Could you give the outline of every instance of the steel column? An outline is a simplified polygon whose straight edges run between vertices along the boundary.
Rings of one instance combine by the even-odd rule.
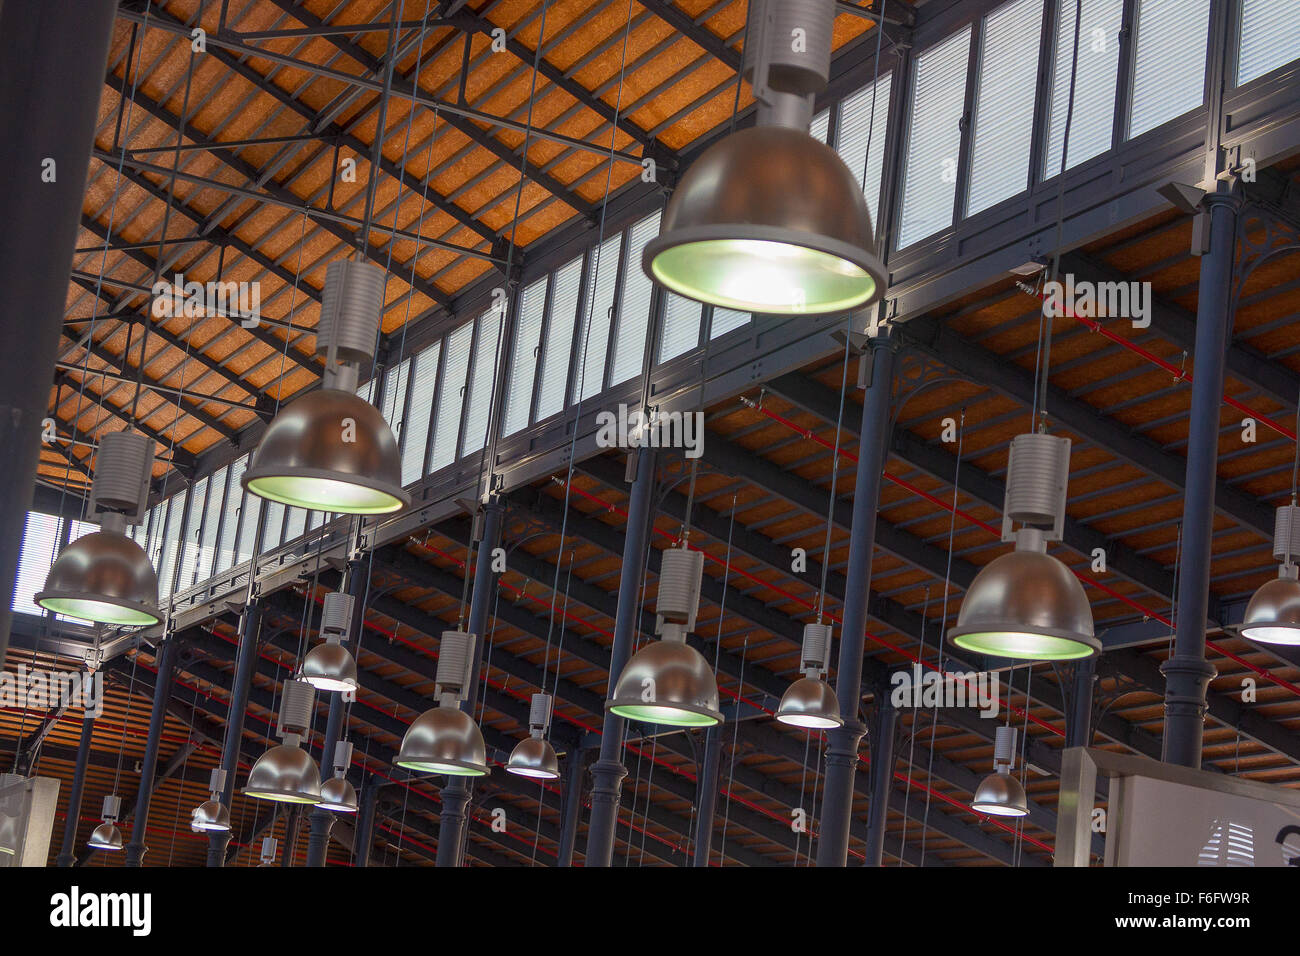
[[[890,435],[890,414],[895,352],[890,326],[884,326],[870,341],[871,378],[864,397],[860,426],[861,444],[851,521],[849,561],[846,574],[849,586],[845,595],[835,688],[844,725],[828,732],[826,773],[817,860],[818,867],[846,866],[849,832],[859,743],[866,729],[858,717],[872,557],[874,549],[876,517],[887,443]]]
[[[497,575],[493,570],[493,551],[499,545],[504,508],[504,503],[494,497],[484,506],[482,534],[478,547],[467,627],[469,632],[475,635],[474,654],[470,685],[460,707],[473,718],[476,710],[488,620],[496,590]],[[467,808],[472,790],[471,778],[457,777],[442,788],[440,795],[442,803],[436,866],[453,867],[461,865],[462,851],[467,825]]]
[[[556,862],[555,866],[564,867],[572,866],[578,824],[580,819],[582,803],[583,765],[584,749],[570,749],[564,758],[564,787],[561,810],[561,830]]]
[[[722,743],[721,725],[715,725],[707,729],[704,744],[704,757],[702,769],[697,779],[697,800],[695,840],[692,863],[692,867],[708,867],[710,863],[712,837],[718,797]]]
[[[616,612],[614,639],[612,644],[607,698],[612,695],[620,675],[631,655],[640,612],[640,601],[651,506],[655,482],[656,455],[653,449],[636,450],[636,476],[631,489]],[[622,718],[607,710],[604,717],[599,758],[592,766],[591,813],[584,864],[590,867],[609,867],[612,860],[622,781],[628,772],[620,760],[625,726]]]
[[[94,722],[94,718],[87,716],[83,721],[71,787],[61,850],[56,860],[57,867],[73,867],[76,861],[76,839],[84,789],[85,776],[92,745]]]
[[[226,772],[225,787],[220,797],[227,808],[231,808],[249,693],[258,658],[257,645],[262,611],[261,600],[255,597],[245,607],[240,626],[240,634],[222,751],[221,766]],[[207,857],[207,867],[224,867],[226,860],[226,851],[233,835],[230,831],[210,833]],[[258,522],[259,541],[263,521]]]
[[[363,868],[370,866],[375,816],[379,792],[379,780],[373,775],[369,774],[365,777],[359,799],[359,807],[353,843],[353,866]]]
[[[1069,702],[1070,710],[1066,724],[1066,747],[1091,746],[1092,740],[1092,714],[1093,692],[1097,659],[1095,656],[1076,661]]]
[[[367,563],[358,556],[349,562],[348,579],[348,592],[353,599],[352,615],[347,639],[355,641],[363,626],[369,579]],[[324,738],[322,743],[321,772],[322,780],[332,775],[334,751],[343,734],[343,727],[346,705],[343,693],[335,692],[330,694],[330,702]],[[309,819],[309,834],[307,852],[307,867],[325,867],[330,832],[336,819],[334,812],[319,807],[312,810]]]
[[[876,686],[874,694],[874,712],[869,736],[871,754],[867,841],[863,866],[877,867],[882,866],[890,790],[892,786],[895,760],[895,732],[897,712],[890,699],[889,686]]]
[[[1160,667],[1166,678],[1165,722],[1162,752],[1163,761],[1195,768],[1200,767],[1207,687],[1216,670],[1204,659],[1219,436],[1227,339],[1232,327],[1231,313],[1239,197],[1221,183],[1219,192],[1208,194],[1202,203],[1209,230],[1209,251],[1201,257],[1191,406],[1187,454],[1175,642],[1173,655]]]
[[[145,839],[150,805],[153,792],[160,740],[167,712],[167,704],[172,688],[178,640],[174,635],[169,635],[158,644],[156,684],[144,756],[141,765],[139,788],[133,818],[131,837],[125,848],[125,867],[140,867],[146,850]]]
[[[46,416],[67,290],[67,276],[76,239],[110,39],[117,6],[116,0],[50,0],[40,3],[0,3],[0,103],[5,103],[7,134],[0,139],[0,167],[11,180],[0,194],[0,222],[6,224],[0,254],[0,287],[5,290],[4,318],[0,321],[0,448],[0,485],[5,506],[0,509],[0,661],[9,645],[13,592],[26,515],[32,501],[40,449],[41,420]]]

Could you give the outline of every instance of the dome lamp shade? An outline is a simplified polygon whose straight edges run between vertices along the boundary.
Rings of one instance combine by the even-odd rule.
[[[997,727],[995,739],[994,773],[983,779],[976,789],[971,804],[972,810],[989,815],[1012,817],[1026,816],[1029,812],[1027,796],[1022,784],[1012,773],[1017,735],[1016,729],[1008,725]]]
[[[962,601],[956,625],[947,632],[951,642],[963,649],[991,656],[1023,660],[1062,661],[1089,657],[1101,651],[1101,643],[1095,634],[1090,605],[1079,579],[1062,562],[1046,553],[1047,541],[1060,541],[1063,528],[1070,448],[1070,440],[1039,433],[1016,436],[1011,446],[1002,530],[1003,541],[1014,541],[1016,549],[993,560],[978,572]]]
[[[1274,556],[1281,560],[1278,577],[1260,586],[1248,602],[1241,624],[1235,629],[1241,636],[1258,643],[1289,646],[1300,646],[1300,582],[1298,578],[1296,561],[1300,551],[1300,509],[1294,502],[1278,508],[1275,515]]]
[[[231,831],[230,813],[222,800],[227,778],[226,771],[220,766],[212,769],[210,780],[210,799],[192,810],[192,829],[199,831]]]
[[[358,812],[358,802],[356,790],[346,778],[346,773],[351,764],[352,744],[346,740],[341,740],[336,743],[334,759],[334,775],[322,784],[320,790],[321,797],[318,806],[324,809],[340,812]]]
[[[445,631],[440,641],[435,690],[440,703],[422,714],[406,729],[395,764],[411,771],[459,776],[483,776],[490,773],[483,734],[474,719],[460,707],[473,672],[475,635],[461,631]]]
[[[792,726],[815,730],[830,729],[844,725],[835,691],[823,679],[831,641],[831,626],[818,622],[805,624],[801,658],[801,670],[804,676],[792,683],[783,696],[775,716],[779,722]]]
[[[115,824],[119,818],[121,802],[118,794],[112,793],[104,797],[101,818],[103,822],[93,830],[87,842],[90,848],[112,851],[121,851],[124,847],[123,836]]]
[[[315,689],[306,682],[295,678],[284,682],[281,693],[278,732],[283,742],[268,749],[255,763],[249,773],[243,793],[251,798],[284,803],[314,805],[321,801],[321,779],[318,766],[309,754],[300,747],[301,735],[309,730],[315,706]]]
[[[550,695],[540,693],[532,695],[529,720],[529,736],[515,745],[504,769],[513,774],[536,779],[557,779],[560,775],[558,759],[554,749],[545,736],[551,719],[552,701]]]

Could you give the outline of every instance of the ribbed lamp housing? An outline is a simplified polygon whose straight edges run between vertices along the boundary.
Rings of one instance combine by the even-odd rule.
[[[323,633],[346,636],[349,630],[354,606],[354,600],[352,596],[345,592],[336,591],[327,593],[324,598],[323,605],[321,629]]]
[[[327,356],[330,345],[335,346],[336,361],[358,364],[366,362],[373,358],[386,282],[385,271],[373,264],[344,259],[331,262],[327,269],[325,286],[322,292],[316,351],[319,356]]]
[[[835,8],[834,0],[753,0],[750,9],[750,34],[756,34],[760,26],[757,18],[767,17],[768,22],[762,25],[767,40],[765,44],[769,65],[768,84],[775,90],[803,95],[817,93],[825,88],[829,76]],[[751,79],[759,51],[759,43],[745,43],[743,55],[744,76]]]
[[[662,552],[655,612],[665,621],[682,625],[685,631],[693,630],[699,603],[704,553],[681,548],[671,548]]]

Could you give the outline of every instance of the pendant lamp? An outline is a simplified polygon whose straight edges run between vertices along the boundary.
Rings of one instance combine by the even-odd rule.
[[[321,630],[326,642],[315,646],[304,658],[301,677],[320,691],[330,692],[354,690],[357,686],[357,665],[352,655],[343,645],[351,623],[354,605],[352,596],[344,592],[329,592],[324,597]]]
[[[1242,622],[1235,630],[1243,637],[1260,643],[1296,646],[1300,645],[1300,580],[1298,580],[1296,559],[1300,556],[1300,510],[1294,501],[1290,504],[1279,507],[1275,513],[1274,556],[1281,561],[1278,577],[1259,587],[1249,601]]]
[[[832,631],[831,625],[820,623],[808,623],[804,627],[801,661],[803,677],[792,683],[783,696],[775,717],[778,721],[791,726],[813,729],[828,729],[844,725],[835,691],[823,678],[829,653]]]
[[[267,836],[262,839],[259,854],[259,867],[271,867],[276,865],[276,861],[278,850],[278,840],[271,836]]]
[[[64,547],[50,569],[43,589],[34,596],[37,603],[46,610],[92,622],[124,627],[149,626],[163,620],[158,605],[158,579],[145,551],[125,534],[128,524],[138,524],[144,511],[153,461],[153,440],[135,432],[116,432],[103,435],[99,441],[88,513],[100,522],[101,530],[79,538]]]
[[[120,814],[120,798],[115,794],[108,794],[104,798],[101,818],[103,822],[94,829],[88,840],[88,846],[97,849],[116,851],[122,850],[124,846],[122,834],[115,824]]]
[[[222,801],[227,776],[224,768],[218,767],[212,770],[210,780],[210,799],[192,810],[192,829],[200,831],[212,831],[220,832],[232,830],[229,811]]]
[[[385,289],[386,273],[374,265],[354,260],[338,260],[328,265],[315,351],[326,363],[321,387],[289,403],[270,424],[240,481],[251,494],[284,504],[324,512],[367,515],[395,512],[409,505],[410,497],[402,488],[400,450],[391,430],[376,407],[356,394],[360,365],[372,359]]]
[[[280,705],[280,719],[277,731],[283,742],[266,751],[256,762],[249,774],[244,790],[245,795],[257,799],[287,803],[316,805],[321,799],[319,769],[309,754],[300,747],[302,735],[309,730],[315,702],[315,689],[309,684],[297,678],[284,682]]]
[[[543,693],[532,694],[529,719],[529,736],[516,745],[507,761],[506,770],[511,774],[539,779],[557,779],[560,775],[557,755],[545,735],[549,728],[552,712],[552,697]]]
[[[420,772],[448,774],[454,776],[482,776],[489,773],[486,756],[486,746],[481,730],[471,716],[459,708],[472,677],[475,635],[459,631],[444,631],[440,642],[435,689],[439,705],[422,714],[407,728],[395,764],[400,767]]]
[[[661,639],[648,644],[631,657],[620,675],[605,708],[621,717],[653,724],[690,727],[710,726],[722,722],[715,674],[702,655],[686,643],[686,634],[694,628],[702,577],[703,553],[682,547],[663,550],[658,585],[656,627]]]
[[[978,785],[970,807],[977,812],[998,816],[1018,817],[1029,814],[1027,796],[1020,781],[1010,773],[1013,767],[1017,733],[1016,729],[1007,725],[997,727],[995,739],[994,772]]]
[[[338,812],[357,812],[358,808],[357,794],[354,787],[346,778],[347,771],[351,764],[352,744],[346,740],[341,740],[336,744],[333,767],[334,775],[321,785],[321,798],[318,804],[321,808]]]
[[[705,150],[681,178],[663,215],[659,237],[647,244],[641,263],[648,276],[680,295],[716,306],[772,314],[825,313],[865,307],[882,297],[887,274],[876,252],[873,226],[861,184],[834,150],[809,135],[815,95],[825,89],[829,73],[834,5],[826,0],[753,0],[743,69],[758,103],[757,125],[734,133]],[[803,44],[791,43],[792,34],[804,37]]]
[[[1091,611],[1081,583],[1065,565],[1045,552],[1047,541],[1061,541],[1069,465],[1070,440],[1039,433],[1016,436],[1011,443],[1002,529],[1003,541],[1014,541],[1016,549],[993,560],[976,575],[962,602],[956,626],[948,631],[950,641],[963,649],[992,656],[1031,660],[1067,660],[1088,657],[1101,651],[1101,643],[1095,636]],[[1013,522],[1022,522],[1022,527],[1013,530]]]

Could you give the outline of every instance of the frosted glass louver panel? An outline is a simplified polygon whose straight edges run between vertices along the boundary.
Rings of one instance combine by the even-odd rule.
[[[563,407],[572,351],[582,277],[583,261],[580,257],[562,267],[555,273],[543,348],[537,405],[534,420],[540,421],[559,412]]]
[[[836,150],[848,166],[855,180],[862,185],[874,227],[878,226],[881,184],[891,89],[891,73],[885,73],[874,82],[848,97],[841,103],[836,136]]]
[[[307,510],[291,506],[288,510],[285,525],[284,542],[291,542],[302,536],[306,530]]]
[[[813,137],[823,143],[827,142],[829,127],[829,110],[823,110],[812,118],[810,125],[810,132]]]
[[[230,464],[230,473],[221,529],[215,558],[214,573],[219,573],[231,567],[236,561],[236,549],[240,528],[240,520],[244,496],[240,482],[247,465],[247,458],[240,458]]]
[[[404,429],[403,415],[405,411],[406,397],[410,382],[410,368],[412,360],[409,356],[396,366],[388,371],[384,377],[383,400],[380,409],[394,436],[400,443]]]
[[[702,312],[702,304],[670,292],[665,292],[665,307],[658,348],[658,362],[664,362],[683,354],[695,348],[699,343]]]
[[[578,358],[571,395],[573,401],[588,398],[602,390],[609,332],[622,244],[622,234],[605,239],[591,257],[589,289],[582,307],[582,320],[577,342]]]
[[[1136,21],[1136,40],[1134,74],[1128,136],[1135,137],[1203,104],[1210,0],[1139,0]]]
[[[712,315],[710,338],[715,339],[722,335],[748,324],[752,318],[752,314],[724,308],[715,308]]]
[[[1123,7],[1123,0],[1083,0],[1080,26],[1073,115],[1071,119],[1067,162],[1070,169],[1110,149],[1112,145]],[[1049,135],[1044,166],[1045,179],[1057,175],[1061,170],[1074,48],[1076,0],[1057,0],[1057,26],[1053,58],[1053,78],[1049,104]]]
[[[898,247],[902,248],[950,226],[953,220],[957,172],[961,141],[960,121],[963,113],[971,28],[967,27],[918,55],[914,77],[911,122],[908,141]]]
[[[538,361],[548,282],[548,277],[544,277],[525,287],[521,296],[515,330],[510,367],[510,376],[505,398],[505,411],[502,432],[503,436],[513,434],[528,425]]]
[[[181,491],[169,500],[162,550],[157,569],[159,576],[160,600],[165,601],[172,594],[177,572],[177,555],[183,536],[183,526],[187,491]]]
[[[452,332],[446,339],[444,370],[436,404],[433,444],[430,466],[431,472],[450,464],[455,458],[464,398],[464,390],[468,377],[470,353],[474,330],[474,322],[468,322]]]
[[[202,582],[213,575],[216,554],[217,540],[226,490],[228,468],[223,467],[212,475],[205,510],[200,540],[197,579]]]
[[[58,541],[60,520],[54,516],[38,512],[27,512],[11,606],[12,610],[26,613],[39,614],[44,612],[34,601],[34,594],[44,588],[46,578],[54,559]]]
[[[1247,83],[1300,57],[1300,11],[1294,0],[1242,0],[1239,46],[1236,79],[1238,85]]]
[[[646,336],[649,325],[653,283],[641,267],[641,258],[644,248],[659,232],[660,214],[656,213],[634,224],[631,230],[622,291],[618,309],[614,356],[608,385],[616,385],[640,374],[642,370]]]
[[[278,547],[283,541],[286,506],[280,503],[267,501],[265,506],[267,510],[267,515],[261,550],[264,553]]]
[[[461,450],[462,456],[484,449],[494,396],[494,388],[499,357],[498,352],[499,337],[502,325],[502,313],[500,309],[491,309],[477,320],[479,329],[467,399],[469,403],[465,420],[465,435]]]
[[[257,496],[246,493],[242,496],[241,503],[240,528],[237,547],[236,563],[241,564],[250,560],[255,550],[257,530],[259,526],[263,500]]]
[[[984,20],[975,104],[967,215],[972,215],[1028,188],[1030,153],[1033,141],[1036,83],[1043,7],[1042,0],[1015,0],[997,9]]]
[[[196,482],[193,489],[193,502],[185,523],[185,529],[179,557],[179,572],[175,587],[176,592],[185,590],[196,584],[200,550],[199,535],[207,494],[209,479],[205,477]]]
[[[406,486],[424,477],[430,424],[433,412],[442,342],[438,342],[414,356],[406,425],[403,429],[402,442],[402,484]]]

